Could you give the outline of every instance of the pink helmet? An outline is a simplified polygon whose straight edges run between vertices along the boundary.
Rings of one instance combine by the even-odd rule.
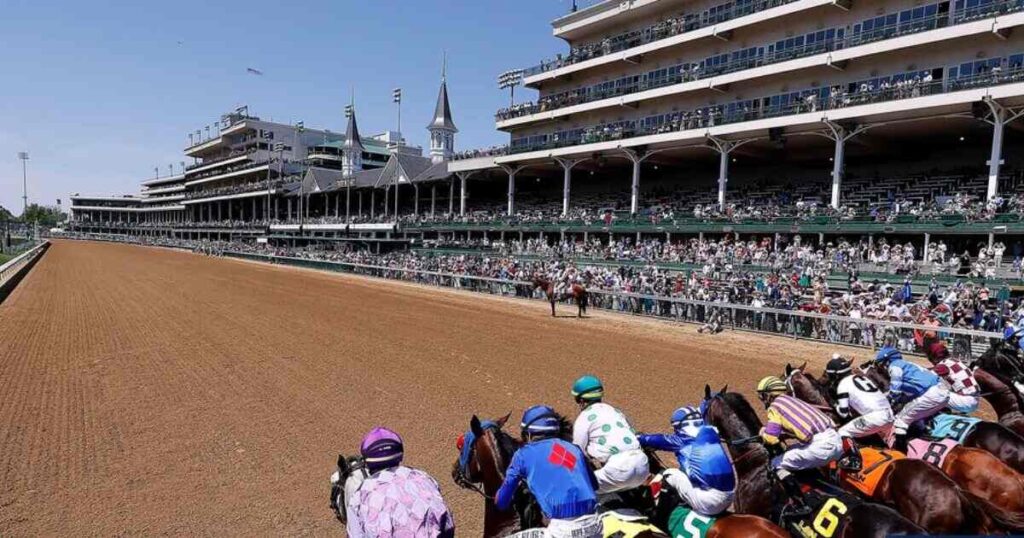
[[[368,469],[372,472],[396,466],[401,463],[404,454],[403,441],[398,434],[384,427],[376,427],[365,436],[361,444],[360,451]]]

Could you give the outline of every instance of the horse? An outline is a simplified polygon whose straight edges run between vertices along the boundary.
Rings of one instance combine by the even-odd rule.
[[[497,509],[495,497],[504,479],[505,471],[511,463],[512,457],[522,443],[502,430],[511,415],[483,423],[475,414],[470,421],[471,440],[461,435],[458,444],[460,457],[453,466],[452,475],[454,482],[461,487],[481,494],[485,501],[483,534],[484,538],[503,536],[515,531],[543,527],[542,513],[531,496],[517,492],[513,511],[502,511]]]
[[[589,294],[585,287],[579,284],[572,284],[569,290],[556,296],[554,283],[550,280],[540,276],[536,276],[533,280],[533,290],[542,289],[551,306],[552,317],[556,317],[556,302],[568,299],[574,299],[578,307],[578,313],[577,317],[582,318],[586,313],[589,300]]]
[[[459,438],[460,458],[454,464],[452,473],[453,479],[459,486],[480,493],[485,498],[484,537],[504,536],[517,530],[539,529],[543,527],[543,515],[535,499],[523,487],[518,491],[513,502],[515,510],[508,512],[499,511],[494,503],[495,496],[504,480],[505,473],[521,443],[502,430],[510,415],[491,421],[483,422],[475,415],[471,418],[469,434]],[[660,538],[665,536],[654,526],[643,521],[633,521],[619,518],[616,526],[631,529],[626,535],[633,538]],[[559,437],[565,439],[571,436],[571,426],[564,417],[557,415],[560,423]],[[628,492],[612,500],[620,503],[626,503],[635,497]],[[606,527],[611,527],[609,518],[618,516],[609,511],[604,520]]]
[[[1019,474],[1024,474],[1024,438],[1002,424],[985,421],[980,421],[960,440],[960,445],[972,448],[977,448],[990,453],[1007,465]],[[883,390],[889,390],[889,378],[887,369],[875,367],[873,362],[859,368],[860,372],[871,379]]]
[[[714,519],[712,524],[706,531],[705,538],[728,538],[738,536],[750,538],[786,538],[790,536],[785,530],[767,519],[752,515],[728,513]],[[678,493],[666,483],[660,482],[660,492],[657,498],[657,506],[651,520],[660,528],[666,530],[670,530],[673,519],[677,520],[685,514],[681,511],[688,510]],[[684,528],[704,523],[710,519],[689,510],[682,522]]]
[[[781,485],[771,478],[770,459],[766,447],[759,443],[745,442],[759,437],[762,426],[761,420],[742,394],[727,392],[727,387],[713,394],[709,386],[705,386],[705,392],[701,407],[701,411],[707,423],[716,427],[728,444],[736,469],[738,481],[734,506],[737,512],[771,518],[777,499],[785,499],[786,495]],[[825,511],[829,507],[837,504],[826,502],[819,514],[823,521],[829,521],[829,535],[835,538],[883,538],[887,536],[925,534],[925,530],[893,509],[883,505],[869,502],[858,502],[849,506],[842,505],[846,512]],[[834,534],[841,524],[841,532]]]
[[[1007,385],[998,377],[980,367],[976,367],[973,372],[981,391],[981,395],[991,406],[997,415],[999,423],[1005,426],[1019,435],[1024,436],[1024,414],[1021,410],[1020,398],[1013,387]]]
[[[952,532],[959,526],[948,527],[941,530],[926,522],[925,518],[955,510],[954,502],[964,503],[952,488],[956,487],[998,507],[998,511],[990,511],[1000,518],[1007,519],[1004,523],[1012,526],[1012,514],[1024,514],[1024,486],[1018,474],[992,455],[979,449],[955,446],[940,460],[941,467],[933,466],[920,459],[896,459],[889,463],[872,494],[872,499],[892,506],[933,533]],[[824,389],[825,379],[814,381],[805,371],[806,363],[797,369],[787,364],[785,373],[787,385],[794,396],[805,401],[832,403],[830,394]],[[940,502],[943,498],[949,503],[944,506]],[[842,484],[850,489],[849,481]],[[918,495],[926,491],[929,495]],[[987,512],[989,507],[982,505]]]
[[[1024,366],[1018,358],[1016,352],[1000,341],[992,345],[980,356],[975,360],[973,365],[981,368],[1000,379],[1005,384],[1016,389],[1018,398],[1022,398],[1020,392],[1022,383],[1024,383]],[[1024,407],[1024,401],[1021,406]]]

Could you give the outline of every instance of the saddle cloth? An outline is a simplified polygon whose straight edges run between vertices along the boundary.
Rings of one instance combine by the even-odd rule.
[[[956,440],[950,439],[931,440],[925,439],[914,439],[908,443],[908,452],[907,457],[913,459],[919,459],[931,464],[941,469],[946,458],[951,450],[960,444]]]
[[[856,490],[869,498],[873,497],[876,488],[893,462],[906,457],[898,451],[882,450],[871,447],[860,448],[860,454],[863,464],[862,470],[856,473],[840,472],[840,476],[844,485]]]
[[[932,419],[927,436],[939,439],[952,439],[961,444],[967,436],[982,419],[948,414],[939,414]]]

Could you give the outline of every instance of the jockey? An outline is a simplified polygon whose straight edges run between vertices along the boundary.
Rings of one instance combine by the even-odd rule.
[[[722,445],[717,430],[705,424],[699,410],[694,407],[682,407],[673,413],[670,420],[675,434],[638,435],[641,447],[657,450],[674,452],[679,464],[679,469],[669,469],[664,472],[664,480],[677,491],[682,499],[698,514],[710,517],[725,511],[733,501],[736,482],[731,460]]]
[[[937,340],[926,351],[930,360],[934,361],[933,372],[941,377],[950,387],[948,407],[955,412],[967,415],[974,413],[980,405],[980,388],[971,369],[960,361],[950,358],[948,350],[943,342]]]
[[[581,411],[573,426],[573,442],[584,451],[595,465],[595,475],[598,485],[598,493],[608,493],[635,488],[644,484],[650,474],[648,458],[641,449],[634,430],[624,415],[617,409],[603,402],[603,386],[600,380],[593,376],[587,375],[575,380],[572,389],[572,393]]]
[[[1004,342],[1015,352],[1024,351],[1024,327],[1018,328],[1013,325],[1009,325],[1004,329],[1003,336]]]
[[[385,428],[378,427],[370,431],[362,441],[360,451],[369,475],[354,484],[346,484],[346,495],[347,535],[353,538],[369,538],[394,535],[441,537],[454,537],[454,520],[442,497],[437,483],[425,472],[400,465],[403,458],[403,444],[399,435]]]
[[[891,402],[907,401],[896,417],[893,424],[894,441],[892,448],[906,452],[907,432],[910,425],[919,420],[925,420],[941,412],[947,405],[949,398],[949,390],[936,374],[917,365],[904,360],[900,352],[894,348],[886,346],[879,350],[875,359],[876,363],[888,369],[890,380],[889,398]]]
[[[891,443],[891,433],[894,420],[894,415],[890,402],[876,384],[865,376],[852,374],[851,361],[836,355],[827,365],[825,370],[829,389],[833,397],[838,415],[848,422],[838,429],[841,437],[860,438],[875,434],[879,435],[887,443]]]
[[[792,472],[820,468],[843,457],[843,443],[830,418],[807,403],[786,394],[787,388],[786,383],[776,376],[767,376],[758,382],[756,390],[767,411],[767,422],[761,432],[762,441],[769,446],[780,446],[783,435],[794,437],[799,442],[771,460],[772,465],[790,497],[799,503],[802,498],[802,493],[798,482]],[[801,511],[807,510],[807,506],[800,506]]]
[[[545,517],[550,520],[545,536],[596,538],[603,536],[603,528],[597,514],[596,483],[593,475],[586,464],[583,452],[576,446],[557,438],[560,427],[559,418],[549,406],[538,405],[530,408],[524,413],[521,425],[522,437],[526,444],[517,450],[506,473],[504,481],[496,495],[495,502],[498,509],[506,511],[510,508],[520,483],[524,482],[537,501]]]

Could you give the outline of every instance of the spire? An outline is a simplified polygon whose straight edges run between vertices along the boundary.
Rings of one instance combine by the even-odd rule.
[[[436,129],[459,132],[452,119],[451,110],[447,91],[446,78],[446,72],[447,58],[445,54],[443,61],[441,83],[432,123],[427,127],[430,131]]]
[[[354,105],[354,95],[351,102],[347,108],[348,122],[347,124],[345,140],[343,145],[343,149],[350,150],[355,150],[362,152],[364,148],[361,142],[361,138],[359,134],[358,129]]]

